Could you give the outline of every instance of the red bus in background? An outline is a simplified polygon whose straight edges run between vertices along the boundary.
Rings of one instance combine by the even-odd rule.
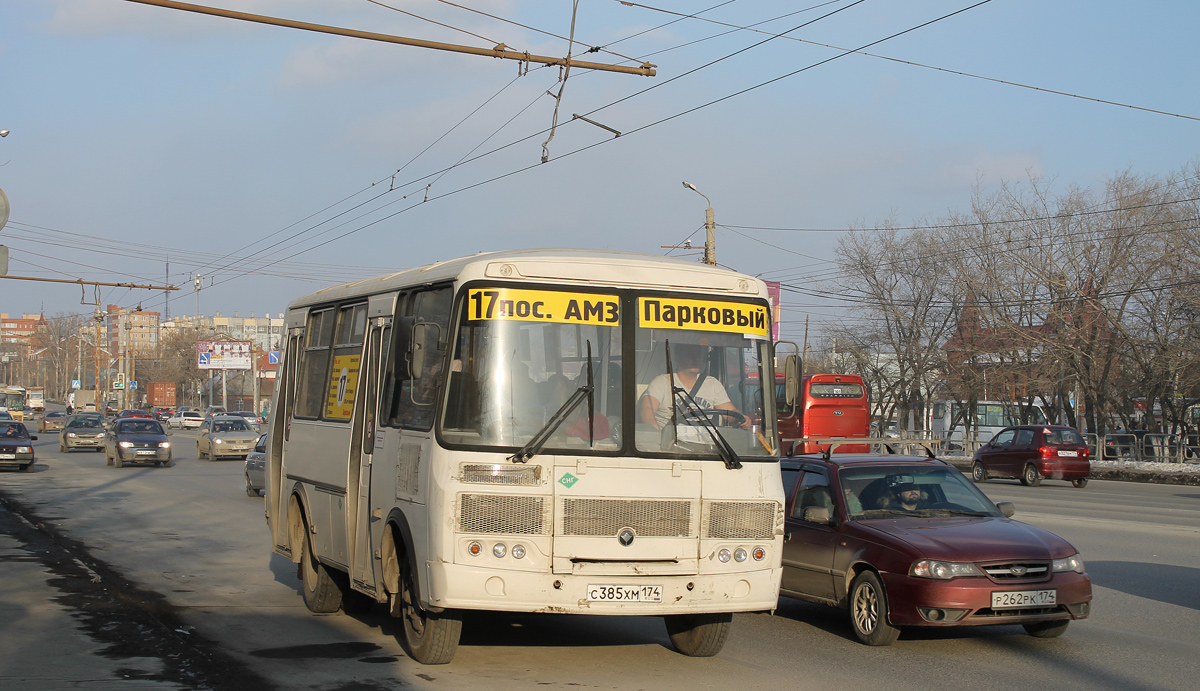
[[[782,452],[786,455],[821,452],[823,449],[819,442],[795,442],[801,438],[858,437],[869,437],[870,415],[866,388],[860,376],[847,374],[813,374],[802,376],[799,396],[793,406],[787,405],[783,381],[777,379],[776,388],[778,422],[782,443]],[[870,453],[870,444],[847,444],[834,447],[834,453]]]

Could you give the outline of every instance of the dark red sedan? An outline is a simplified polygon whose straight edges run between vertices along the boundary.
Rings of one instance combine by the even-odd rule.
[[[781,594],[846,609],[856,638],[867,645],[890,645],[905,626],[937,627],[1018,624],[1036,638],[1062,635],[1070,621],[1089,616],[1092,583],[1074,546],[1050,532],[1012,520],[1012,503],[994,504],[956,469],[940,460],[893,456],[833,454],[792,457],[782,460],[782,476],[788,497]]]
[[[126,409],[121,411],[116,415],[116,419],[134,418],[137,419],[154,419],[154,415],[148,411],[139,409]]]
[[[972,479],[981,483],[992,477],[1017,478],[1026,486],[1036,486],[1045,478],[1070,481],[1076,487],[1086,487],[1090,473],[1090,451],[1081,434],[1072,427],[1052,425],[1025,425],[1006,428],[995,435],[990,441],[975,452],[972,465]]]

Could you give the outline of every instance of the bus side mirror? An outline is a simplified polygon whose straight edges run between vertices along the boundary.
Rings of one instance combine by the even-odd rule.
[[[799,396],[800,390],[801,368],[799,357],[798,355],[792,354],[785,359],[785,400],[788,406],[795,406]]]

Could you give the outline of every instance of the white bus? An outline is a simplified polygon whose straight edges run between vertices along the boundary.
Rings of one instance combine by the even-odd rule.
[[[720,652],[735,612],[774,610],[781,577],[783,499],[773,396],[764,399],[759,381],[774,381],[767,287],[756,278],[683,260],[616,252],[530,250],[477,255],[329,288],[291,302],[286,315],[287,338],[270,420],[266,503],[274,550],[298,563],[306,605],[314,612],[351,611],[381,602],[402,622],[403,642],[414,659],[427,664],[450,662],[459,640],[463,610],[662,616],[677,651],[704,657]]]
[[[926,428],[930,430],[934,439],[940,439],[953,445],[961,446],[964,441],[985,443],[1005,427],[1022,424],[1046,424],[1047,420],[1041,405],[995,401],[977,401],[971,429],[967,429],[964,411],[966,404],[958,401],[940,400],[932,402]]]

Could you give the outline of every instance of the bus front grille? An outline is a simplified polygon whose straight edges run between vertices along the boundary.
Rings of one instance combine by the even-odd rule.
[[[705,537],[712,539],[747,540],[769,540],[774,538],[779,504],[775,502],[720,502],[714,501],[707,504],[708,513]]]
[[[622,528],[632,528],[639,537],[695,537],[692,525],[692,503],[688,501],[668,500],[634,500],[576,499],[566,498],[562,504],[562,527],[559,534],[566,536],[616,536]]]
[[[493,494],[461,494],[460,500],[459,531],[471,533],[534,535],[548,534],[550,523],[546,509],[547,503],[545,497]]]

